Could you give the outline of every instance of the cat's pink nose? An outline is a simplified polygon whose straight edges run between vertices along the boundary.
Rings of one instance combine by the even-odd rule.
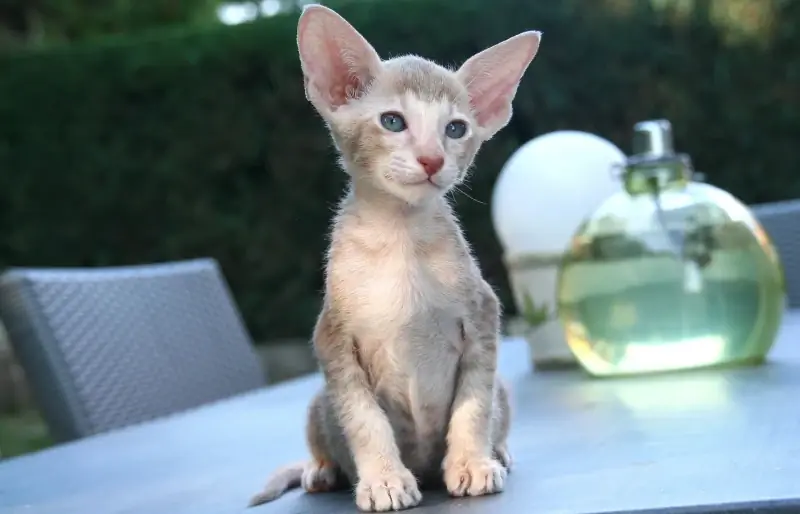
[[[442,168],[444,163],[444,158],[440,156],[432,157],[421,156],[421,157],[416,158],[425,171],[428,176],[432,176],[439,172]]]

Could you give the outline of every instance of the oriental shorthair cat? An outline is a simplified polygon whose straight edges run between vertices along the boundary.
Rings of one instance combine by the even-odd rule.
[[[511,463],[507,439],[510,421],[509,394],[497,375],[497,350],[501,309],[494,291],[483,278],[446,195],[466,179],[478,149],[509,122],[518,84],[540,48],[541,32],[526,31],[477,53],[453,70],[413,54],[383,60],[367,40],[336,12],[320,5],[305,6],[298,23],[297,40],[306,96],[328,128],[343,171],[349,175],[349,186],[333,219],[325,269],[324,301],[313,332],[313,346],[326,383],[309,406],[306,433],[311,459],[276,471],[263,490],[250,501],[252,506],[274,500],[295,486],[314,493],[352,487],[357,508],[370,512],[407,509],[422,501],[421,486],[443,484],[452,496],[473,496],[502,492]]]

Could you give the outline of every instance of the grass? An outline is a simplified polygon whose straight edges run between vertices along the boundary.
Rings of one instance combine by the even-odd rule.
[[[36,410],[28,410],[18,413],[0,415],[0,453],[3,459],[37,451],[51,446],[53,442],[48,432],[47,426]]]

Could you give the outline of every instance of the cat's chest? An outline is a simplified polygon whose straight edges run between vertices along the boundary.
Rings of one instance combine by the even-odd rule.
[[[385,253],[379,258],[363,258],[360,266],[356,263],[351,272],[359,277],[354,284],[351,298],[353,302],[354,314],[363,319],[378,320],[384,323],[403,323],[426,313],[440,317],[457,316],[460,310],[462,281],[463,272],[458,264],[443,256],[424,258],[405,252],[398,251]]]

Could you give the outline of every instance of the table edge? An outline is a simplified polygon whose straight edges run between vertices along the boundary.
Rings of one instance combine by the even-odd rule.
[[[591,514],[796,514],[800,513],[800,496],[793,498],[739,502],[732,502],[676,507],[663,507],[629,510],[599,511]]]

